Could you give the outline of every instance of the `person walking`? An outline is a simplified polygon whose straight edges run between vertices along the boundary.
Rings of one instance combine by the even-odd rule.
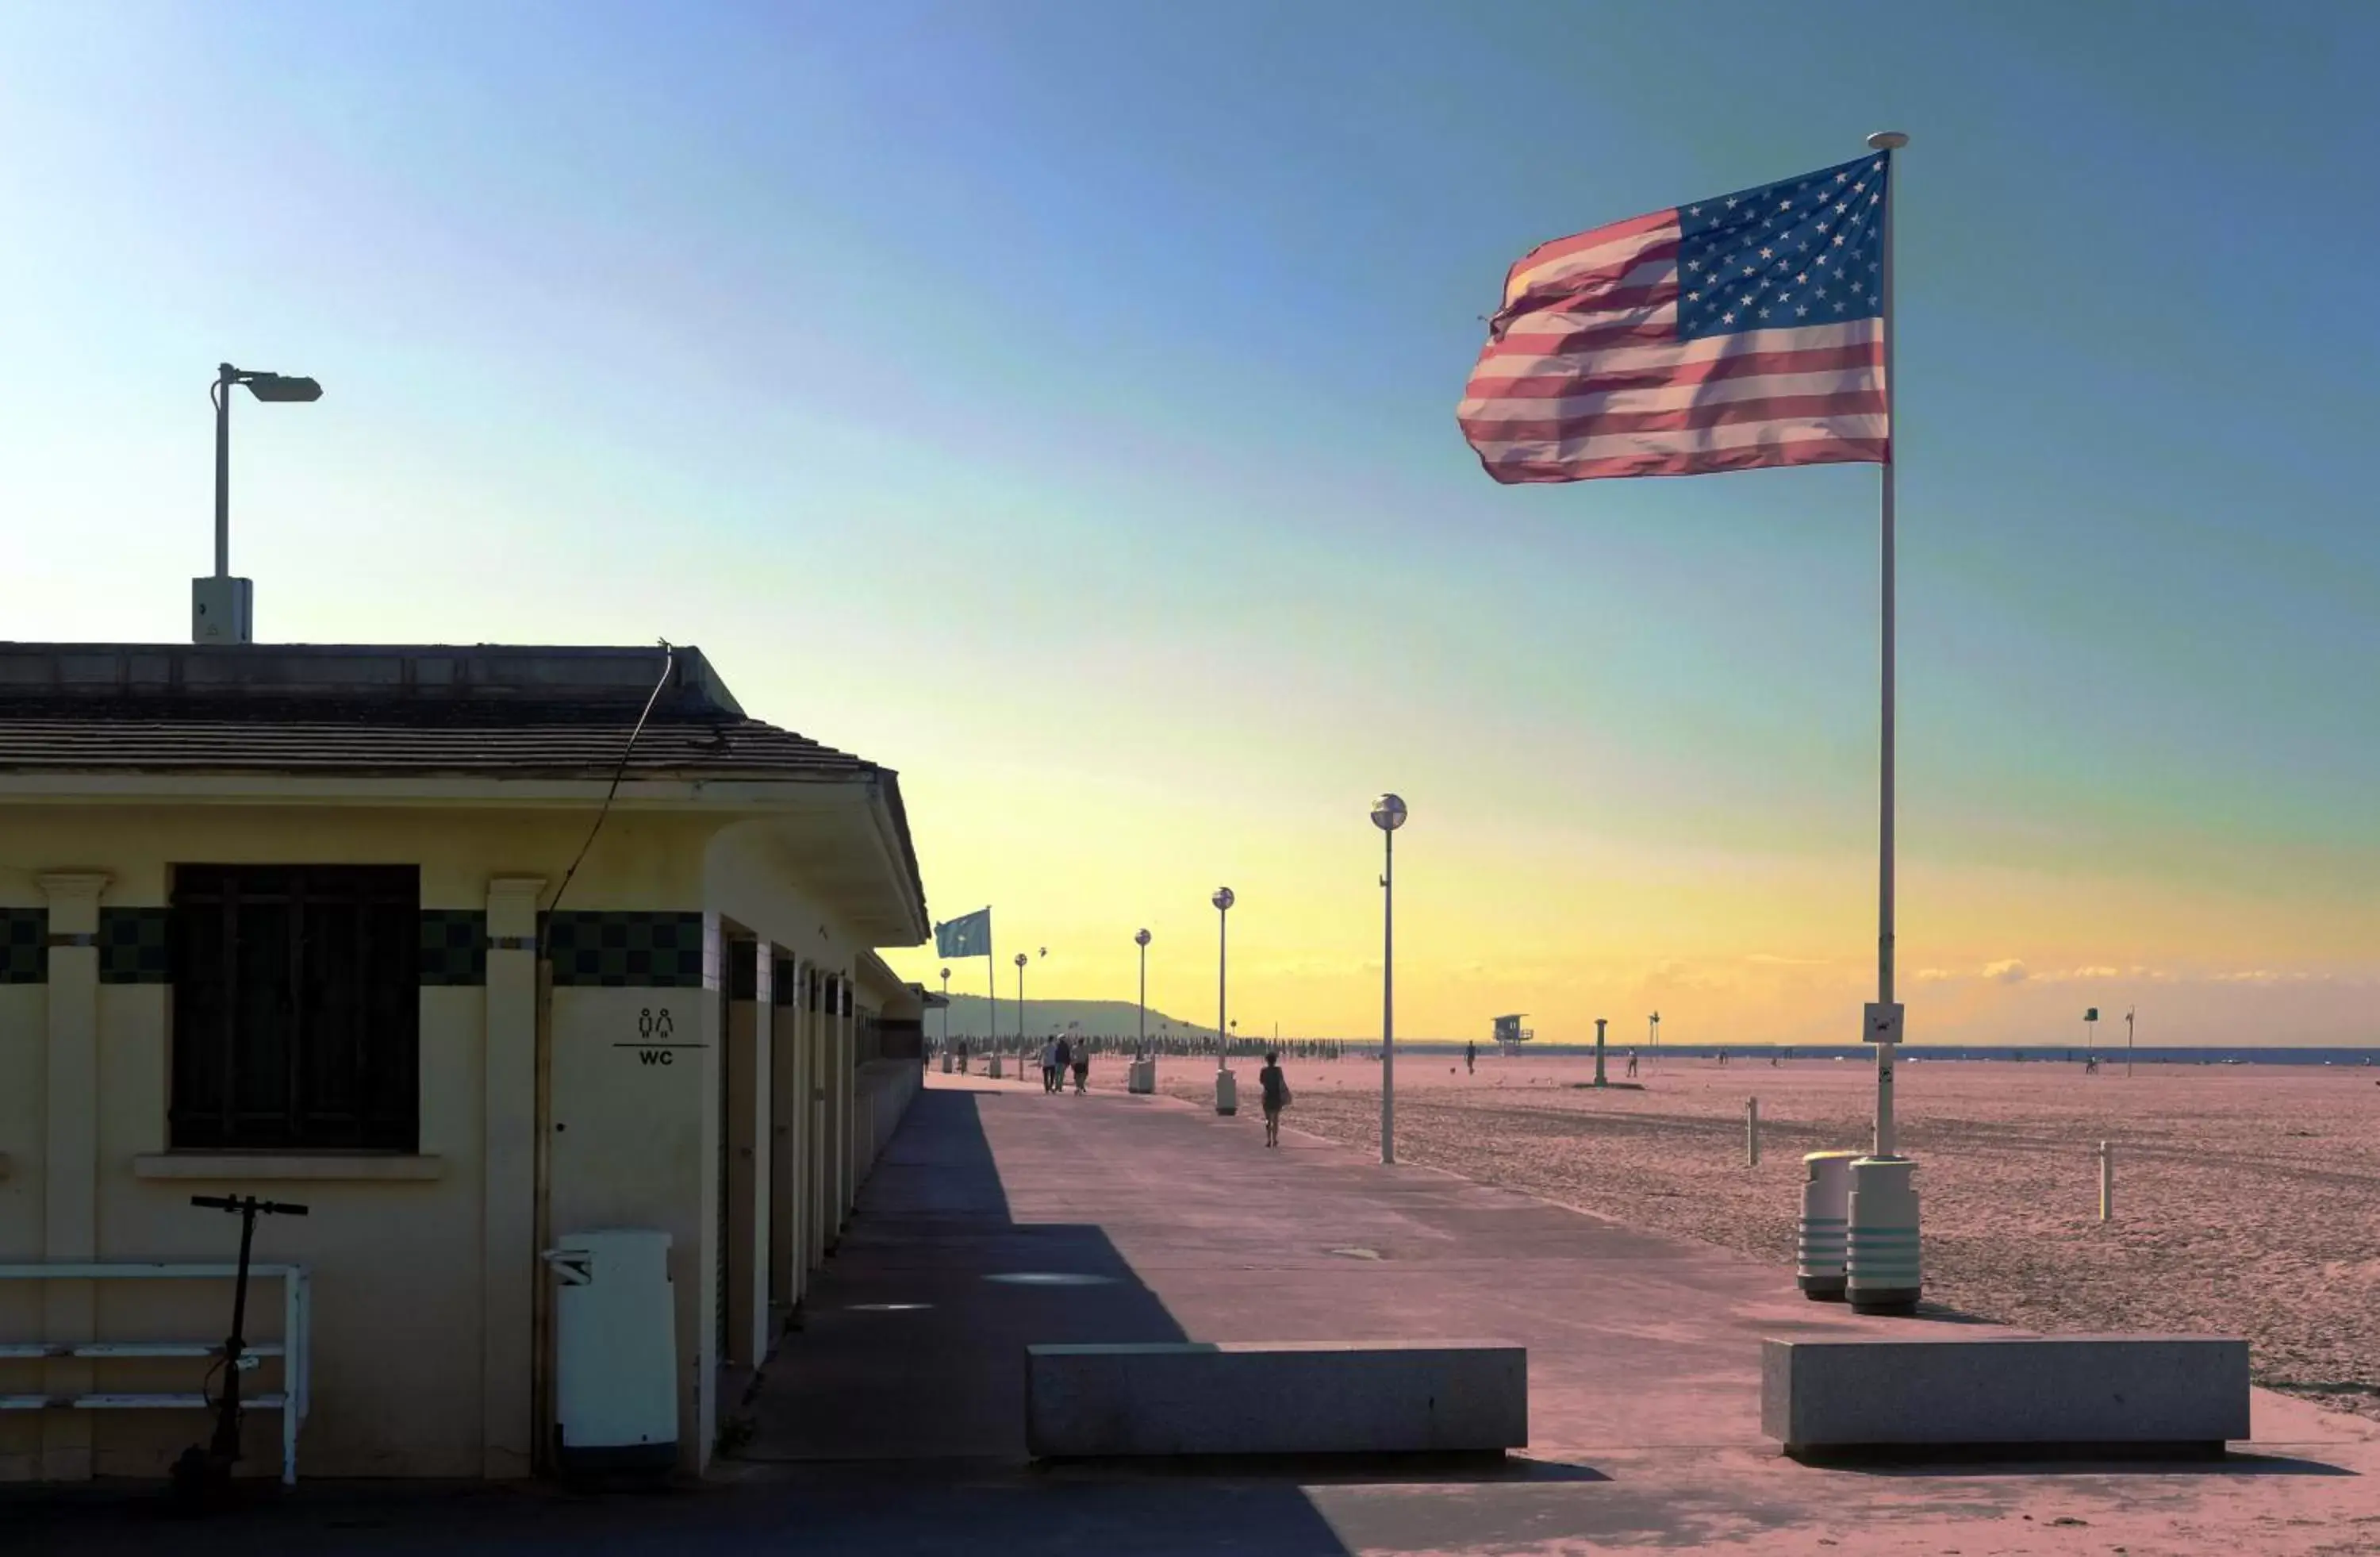
[[[963,1075],[968,1074],[970,1040],[963,1035],[957,1041],[958,1072]]]
[[[1638,1061],[1636,1052],[1632,1047],[1626,1053],[1625,1077],[1635,1078],[1638,1074]]]
[[[1072,1063],[1075,1096],[1087,1095],[1087,1077],[1090,1062],[1090,1052],[1087,1041],[1078,1041],[1074,1050]]]
[[[1265,1066],[1260,1070],[1258,1079],[1261,1091],[1261,1104],[1265,1122],[1267,1148],[1278,1148],[1281,1112],[1290,1103],[1291,1096],[1284,1074],[1279,1065],[1279,1053],[1267,1052]]]
[[[1057,1040],[1051,1039],[1045,1041],[1040,1056],[1040,1065],[1045,1093],[1054,1092],[1057,1060]]]
[[[1465,1053],[1465,1074],[1474,1074],[1475,1067],[1476,1050],[1475,1041],[1466,1041]]]

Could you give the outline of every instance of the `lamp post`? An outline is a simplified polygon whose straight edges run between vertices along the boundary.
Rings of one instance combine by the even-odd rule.
[[[1385,867],[1378,882],[1383,891],[1384,956],[1383,961],[1382,1077],[1380,1125],[1381,1161],[1386,1165],[1394,1163],[1393,1092],[1393,834],[1406,821],[1409,809],[1402,797],[1392,793],[1379,795],[1370,809],[1371,821],[1383,833]]]
[[[950,1052],[948,987],[952,970],[946,967],[940,970],[943,996],[942,1049],[945,1055]]]
[[[1025,970],[1029,958],[1022,952],[1018,952],[1014,959],[1017,971],[1018,988],[1019,1052],[1020,1065],[1026,1050],[1025,998]]]
[[[2127,1076],[2129,1079],[2132,1073],[2132,1057],[2134,1032],[2134,1008],[2128,1008],[2125,1018],[2127,1026]]]
[[[1652,1051],[1651,1058],[1655,1061],[1658,1068],[1658,1027],[1660,1019],[1658,1012],[1655,1012],[1649,1016],[1650,1026],[1648,1046]]]
[[[1138,1022],[1135,1058],[1145,1056],[1147,1049],[1146,1035],[1146,969],[1147,949],[1152,938],[1149,930],[1143,928],[1138,931],[1134,938],[1139,952],[1139,982]]]
[[[2095,1022],[2098,1016],[2097,1007],[2088,1007],[2085,1015],[2086,1035],[2086,1062],[2095,1060]]]
[[[192,580],[192,642],[200,644],[245,644],[252,641],[252,583],[229,575],[229,408],[232,388],[245,384],[258,400],[269,403],[308,403],[321,398],[322,385],[312,378],[242,370],[223,362],[209,393],[216,413],[214,489],[214,568],[212,577]]]
[[[1218,1016],[1217,1034],[1218,1060],[1215,1082],[1216,1108],[1219,1114],[1236,1113],[1236,1088],[1228,1067],[1227,979],[1228,957],[1228,912],[1235,902],[1235,894],[1227,886],[1217,889],[1210,900],[1219,913]]]

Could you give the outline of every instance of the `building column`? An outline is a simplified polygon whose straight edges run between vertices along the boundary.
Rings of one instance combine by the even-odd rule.
[[[773,946],[763,939],[731,943],[727,1063],[729,1196],[728,1307],[729,1362],[758,1368],[767,1358],[770,1339],[767,1322],[770,1272],[771,1111],[773,1072],[771,1051]]]
[[[833,1095],[837,1117],[838,1173],[836,1229],[839,1234],[847,1223],[856,1198],[856,1156],[858,1147],[856,1139],[856,1004],[855,981],[847,971],[843,977],[836,1028],[839,1083]]]
[[[813,1182],[808,1201],[813,1216],[811,1231],[812,1264],[818,1263],[833,1246],[837,1221],[833,1200],[833,1115],[830,1105],[832,1094],[833,1024],[831,1013],[839,992],[835,976],[820,972],[816,1004],[810,1015],[812,1034],[810,1052]]]
[[[95,1262],[98,1259],[97,1224],[99,1097],[98,970],[99,900],[110,878],[100,872],[43,873],[36,880],[48,899],[43,1258],[48,1262]],[[92,1412],[52,1410],[42,1415],[42,1476],[49,1480],[85,1480],[92,1475]],[[92,1281],[43,1282],[43,1339],[55,1345],[96,1341],[96,1299]],[[87,1360],[54,1358],[44,1366],[44,1392],[54,1394],[88,1393],[93,1389],[92,1364]]]
[[[779,960],[774,970],[770,1085],[771,1143],[770,1163],[769,1299],[772,1308],[790,1313],[804,1290],[802,1193],[806,1183],[802,1157],[808,1137],[801,1125],[808,1112],[802,1075],[803,991],[808,966],[797,957]]]
[[[543,1278],[536,1243],[537,910],[544,878],[500,877],[490,881],[486,900],[486,952],[483,1052],[482,1315],[482,1476],[496,1479],[525,1478],[533,1472],[537,1377],[534,1354],[536,1283]]]

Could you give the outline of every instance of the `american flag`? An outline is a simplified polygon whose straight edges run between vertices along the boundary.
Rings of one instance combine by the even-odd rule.
[[[1631,219],[1542,245],[1514,265],[1457,416],[1464,434],[1495,480],[1511,483],[1702,473],[1771,466],[1889,460],[1884,359],[1884,237],[1888,152],[1804,176]]]

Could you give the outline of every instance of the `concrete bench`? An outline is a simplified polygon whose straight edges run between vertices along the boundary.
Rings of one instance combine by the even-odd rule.
[[[2168,1335],[1952,1336],[1931,1339],[1764,1340],[1762,1362],[1762,1430],[1797,1456],[1912,1448],[2094,1447],[2220,1453],[2225,1443],[2250,1435],[2249,1357],[2244,1339]]]
[[[1526,1445],[1526,1351],[1518,1344],[1474,1342],[1370,1343],[1204,1343],[1036,1345],[1027,1347],[1027,1443],[1036,1457],[1496,1453]]]

